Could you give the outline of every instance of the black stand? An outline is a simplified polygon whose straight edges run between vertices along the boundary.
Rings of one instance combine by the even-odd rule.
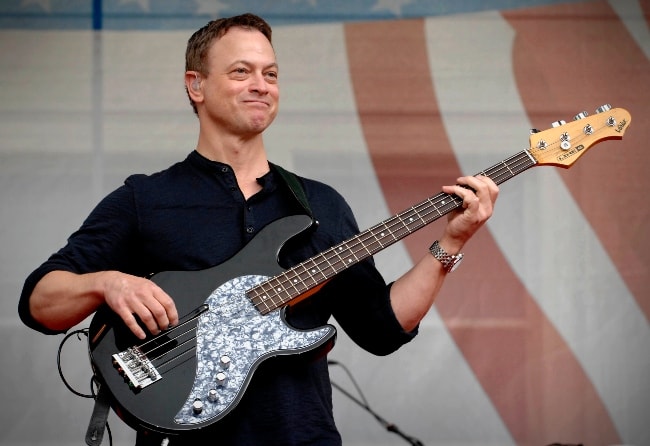
[[[396,434],[413,446],[424,446],[422,442],[416,438],[409,436],[404,433],[394,424],[387,421],[372,409],[365,400],[352,376],[345,366],[337,361],[329,360],[328,365],[337,365],[343,368],[350,378],[362,397],[363,401],[353,395],[334,382],[331,382],[332,386],[369,413],[388,431]]]

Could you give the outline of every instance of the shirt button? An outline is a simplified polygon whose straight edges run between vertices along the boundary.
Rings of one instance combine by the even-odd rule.
[[[221,168],[222,173],[227,173],[229,171],[228,167],[225,167],[225,166]]]
[[[252,226],[249,226],[246,228],[246,232],[250,234],[254,232],[254,228]]]

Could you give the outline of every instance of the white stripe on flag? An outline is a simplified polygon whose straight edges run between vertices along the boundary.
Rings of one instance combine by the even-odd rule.
[[[639,1],[635,0],[608,0],[609,4],[619,17],[621,21],[626,27],[628,31],[644,53],[650,60],[650,30],[647,22],[643,14],[643,10]]]

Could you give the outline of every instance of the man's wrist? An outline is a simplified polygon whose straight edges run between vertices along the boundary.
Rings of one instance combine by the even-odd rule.
[[[463,253],[449,254],[445,249],[441,247],[439,242],[437,239],[429,248],[430,253],[440,262],[447,273],[453,272],[460,264],[462,262],[464,255]]]

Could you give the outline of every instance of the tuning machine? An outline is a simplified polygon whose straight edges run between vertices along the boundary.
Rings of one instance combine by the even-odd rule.
[[[596,109],[596,113],[602,113],[611,110],[611,108],[612,108],[610,104],[604,104],[602,105]]]
[[[610,104],[604,104],[602,105],[595,110],[597,114],[606,112],[610,110],[612,108]],[[610,127],[613,127],[617,125],[616,119],[612,116],[609,116],[606,121],[606,125]]]
[[[589,114],[585,111],[583,111],[574,116],[573,120],[575,121],[586,118],[588,115]]]

